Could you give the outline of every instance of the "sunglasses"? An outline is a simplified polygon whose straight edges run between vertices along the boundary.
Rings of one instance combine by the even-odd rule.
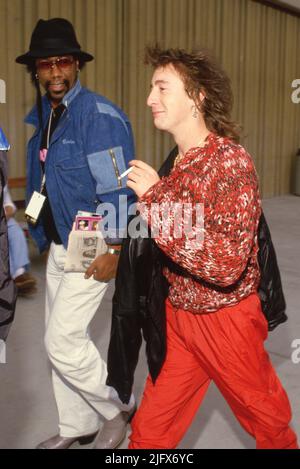
[[[61,57],[54,60],[43,60],[39,62],[36,66],[38,70],[46,71],[50,71],[55,65],[61,69],[66,69],[70,67],[74,62],[74,58],[70,57]]]

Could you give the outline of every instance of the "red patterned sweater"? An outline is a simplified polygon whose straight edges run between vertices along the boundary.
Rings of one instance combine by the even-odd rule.
[[[210,134],[204,147],[191,148],[172,170],[168,177],[164,177],[147,191],[140,200],[139,208],[142,216],[146,219],[152,230],[156,232],[153,236],[160,249],[184,270],[179,273],[168,267],[164,267],[164,274],[170,284],[169,299],[174,306],[195,313],[208,313],[237,303],[252,293],[257,291],[260,275],[257,260],[258,245],[257,240],[257,231],[261,210],[257,176],[251,157],[242,146],[234,143],[229,139]],[[163,210],[154,210],[149,217],[149,212],[153,203],[171,207],[173,203],[190,204],[194,226],[188,235],[184,234],[184,218],[178,220],[173,209],[167,217],[163,218]],[[196,204],[204,204],[204,225],[196,226]],[[194,245],[189,240],[190,234],[203,235],[203,243]],[[178,229],[182,229],[183,235],[178,236]],[[168,237],[162,228],[169,230]]]

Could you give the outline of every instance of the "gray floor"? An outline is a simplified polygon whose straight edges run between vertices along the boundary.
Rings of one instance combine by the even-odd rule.
[[[38,293],[31,299],[18,299],[16,318],[10,334],[7,346],[7,364],[0,364],[0,448],[34,448],[39,441],[57,432],[57,414],[50,381],[48,364],[43,345],[44,311],[44,274],[45,260],[37,255],[36,249],[31,246],[32,258],[32,271],[38,279]],[[293,411],[293,427],[300,436],[300,364],[293,364],[291,357],[293,350],[291,346],[294,339],[300,339],[300,252],[299,245],[300,223],[300,198],[294,196],[266,199],[263,205],[270,226],[280,265],[288,306],[289,321],[270,334],[266,346],[279,375],[288,393]],[[255,442],[241,428],[217,389],[212,385],[203,404],[187,434],[180,444],[180,448],[255,448]],[[101,351],[105,356],[110,328],[110,302],[113,290],[113,284],[93,324],[93,334]],[[135,393],[138,399],[141,394],[146,373],[145,359],[142,351],[135,382]],[[127,440],[120,447],[127,448]],[[74,450],[80,446],[73,445]]]

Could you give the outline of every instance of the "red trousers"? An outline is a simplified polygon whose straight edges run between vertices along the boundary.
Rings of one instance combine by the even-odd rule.
[[[282,449],[297,448],[297,437],[289,426],[291,411],[287,395],[278,378],[263,344],[268,332],[267,322],[262,312],[259,297],[253,294],[235,306],[224,308],[215,313],[202,315],[195,315],[186,311],[175,309],[167,299],[166,305],[167,325],[167,356],[155,386],[148,375],[141,404],[132,422],[132,431],[129,448],[166,449],[176,448],[190,425],[201,403],[212,379],[225,398],[240,423],[248,433],[256,439],[257,448]]]

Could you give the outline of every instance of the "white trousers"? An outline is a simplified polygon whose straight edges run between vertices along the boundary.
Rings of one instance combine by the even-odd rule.
[[[66,255],[65,247],[52,243],[50,249],[47,265],[46,278],[46,328],[45,343],[49,358],[53,367],[52,374],[54,392],[59,414],[59,432],[62,437],[74,437],[95,432],[99,429],[100,423],[99,418],[100,414],[107,419],[112,419],[122,410],[128,411],[134,404],[133,395],[128,405],[122,404],[113,388],[106,385],[107,371],[106,364],[89,336],[88,328],[100,304],[109,284],[89,279],[84,279],[84,273],[64,273],[64,266]]]

